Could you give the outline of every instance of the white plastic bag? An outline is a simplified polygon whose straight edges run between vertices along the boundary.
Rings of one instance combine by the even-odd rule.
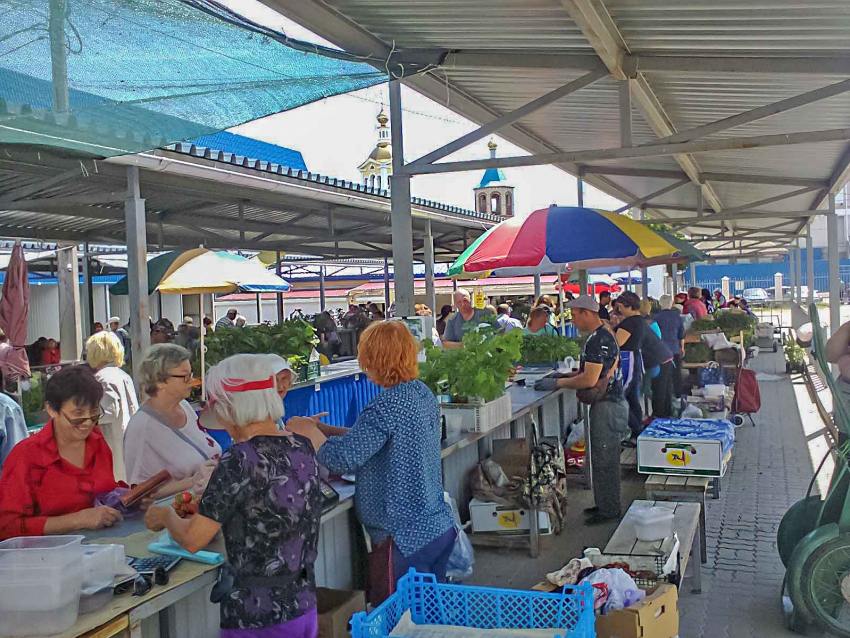
[[[474,555],[472,544],[463,528],[456,524],[455,529],[457,535],[454,547],[449,559],[446,573],[447,577],[454,581],[460,581],[470,577],[473,573]]]
[[[639,588],[631,576],[621,569],[602,569],[594,572],[581,581],[580,585],[587,583],[594,585],[604,584],[607,588],[607,598],[602,602],[598,599],[605,596],[605,589],[594,588],[595,606],[598,610],[601,602],[601,615],[606,615],[612,611],[626,608],[645,598],[646,592]]]
[[[569,449],[576,444],[585,440],[585,430],[584,421],[577,421],[571,424],[571,428],[565,444],[565,449]]]

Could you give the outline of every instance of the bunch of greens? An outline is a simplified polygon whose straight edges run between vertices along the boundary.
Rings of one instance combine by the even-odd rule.
[[[307,363],[312,352],[319,342],[315,329],[303,320],[291,320],[277,324],[238,328],[220,328],[206,337],[205,344],[207,348],[205,362],[207,366],[211,366],[230,356],[237,354],[277,354],[290,361],[296,369]]]
[[[708,361],[711,359],[712,351],[708,344],[701,342],[696,343],[685,343],[685,349],[684,360],[689,363],[703,363]]]
[[[34,372],[30,380],[30,389],[22,391],[22,406],[27,426],[36,425],[42,420],[40,414],[45,408],[42,378],[42,373],[38,372]]]
[[[572,357],[578,361],[581,353],[581,349],[578,340],[559,336],[541,336],[525,335],[522,341],[520,363],[526,365],[550,363],[563,361],[567,357]]]
[[[803,366],[805,361],[805,350],[793,340],[789,339],[785,341],[784,350],[786,358],[793,368],[797,369]]]
[[[514,362],[520,358],[522,336],[520,331],[515,330],[507,334],[498,334],[493,328],[484,327],[468,332],[463,338],[461,348],[445,349],[435,347],[426,339],[426,362],[420,364],[420,379],[436,394],[449,394],[454,402],[467,402],[479,398],[489,402],[503,395],[506,382],[514,370]]]
[[[757,317],[743,312],[727,311],[720,311],[714,314],[714,322],[724,333],[729,332],[737,333],[743,332],[753,331],[758,321]]]
[[[710,315],[706,316],[706,317],[693,321],[690,327],[690,332],[699,332],[715,330],[718,326],[715,322],[714,318]]]

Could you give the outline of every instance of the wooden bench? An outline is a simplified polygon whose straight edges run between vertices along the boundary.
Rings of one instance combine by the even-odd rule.
[[[646,499],[651,501],[686,502],[696,503],[700,505],[700,535],[701,563],[707,563],[706,534],[706,513],[705,509],[706,495],[708,489],[709,479],[705,477],[691,477],[660,475],[650,475],[645,482]]]
[[[621,449],[620,462],[621,466],[632,467],[637,468],[637,449],[634,447],[623,447]]]
[[[649,507],[655,505],[674,510],[674,519],[673,528],[680,542],[679,569],[680,579],[684,579],[688,566],[691,566],[692,592],[697,594],[701,593],[701,571],[702,539],[698,532],[700,517],[700,505],[696,503],[640,500],[635,500],[628,511],[638,507]],[[607,562],[626,562],[633,570],[653,569],[647,562],[647,557],[661,554],[662,541],[646,542],[637,540],[634,526],[627,513],[603,550],[603,559]]]

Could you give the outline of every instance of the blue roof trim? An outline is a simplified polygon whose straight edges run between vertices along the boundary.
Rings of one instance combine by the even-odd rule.
[[[41,273],[29,273],[28,278],[30,286],[43,285],[57,285],[59,280],[55,277],[48,276]],[[98,285],[110,285],[115,283],[124,276],[116,274],[117,275],[97,275],[93,276],[93,284]],[[6,271],[0,271],[0,285],[5,281]],[[81,275],[79,280],[81,285],[83,284],[83,279]]]
[[[507,181],[504,172],[500,169],[491,168],[486,170],[477,188],[482,188],[494,182]]]
[[[266,170],[269,163],[299,170],[307,171],[307,167],[302,155],[299,151],[229,132],[224,131],[211,135],[206,135],[183,143],[183,147],[187,145],[206,149],[222,151],[227,158],[235,156],[241,160],[248,158],[255,163],[259,162],[261,170]],[[229,158],[224,161],[231,162]]]

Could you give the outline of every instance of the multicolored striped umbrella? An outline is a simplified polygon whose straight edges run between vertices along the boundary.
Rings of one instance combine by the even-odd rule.
[[[499,276],[514,276],[563,272],[568,264],[572,267],[586,269],[610,266],[632,267],[649,260],[657,260],[667,257],[674,261],[678,248],[646,226],[620,214],[578,207],[552,207],[532,212],[526,219],[512,218],[489,229],[458,258],[449,270],[449,276],[455,276],[492,271]]]

